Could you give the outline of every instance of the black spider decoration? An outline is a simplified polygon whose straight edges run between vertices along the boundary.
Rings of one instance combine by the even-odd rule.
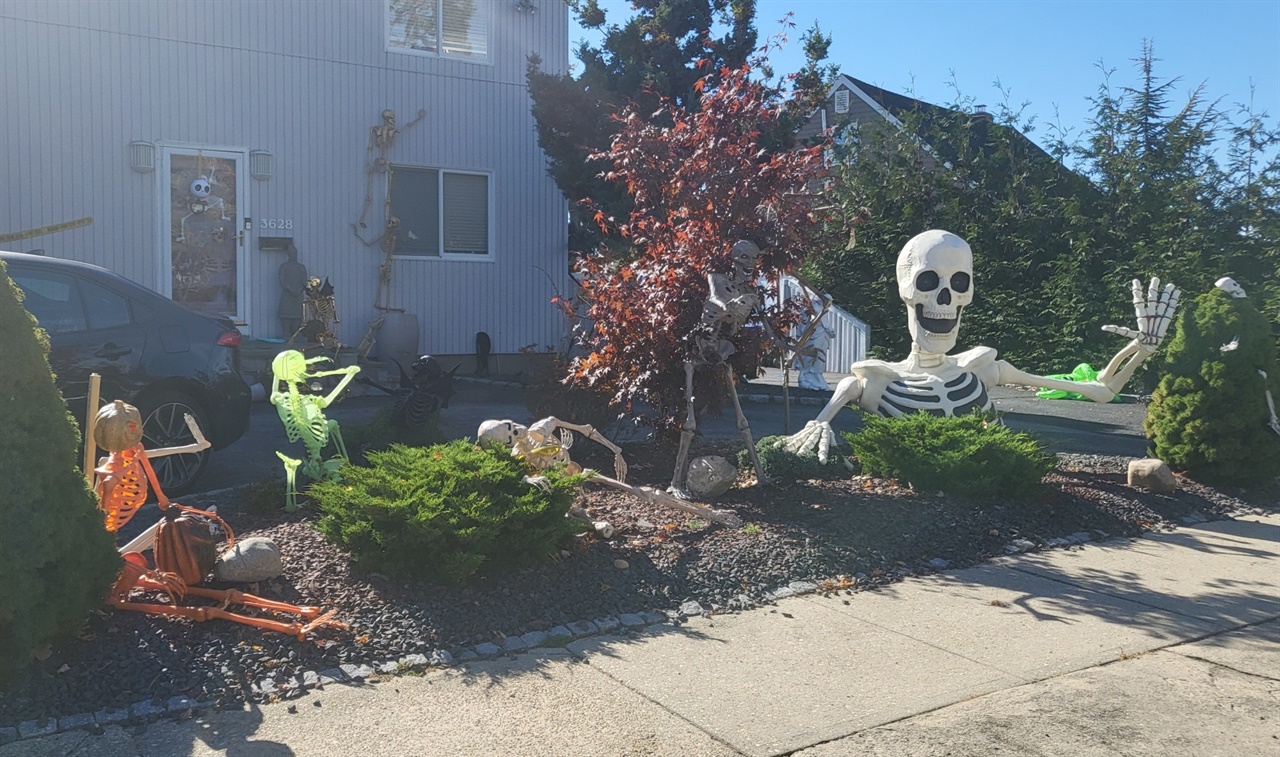
[[[454,394],[453,377],[460,364],[446,372],[435,358],[429,355],[424,355],[417,358],[411,366],[412,377],[399,362],[395,361],[400,372],[399,386],[395,389],[390,389],[365,378],[360,378],[361,382],[374,387],[393,397],[393,425],[397,428],[406,430],[423,428],[434,414],[449,405],[449,398]]]

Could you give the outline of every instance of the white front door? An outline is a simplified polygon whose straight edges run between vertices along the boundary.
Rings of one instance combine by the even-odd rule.
[[[234,149],[164,146],[163,151],[161,205],[161,278],[158,289],[175,301],[199,312],[231,318],[237,325],[246,326],[249,298],[244,227],[247,151]]]

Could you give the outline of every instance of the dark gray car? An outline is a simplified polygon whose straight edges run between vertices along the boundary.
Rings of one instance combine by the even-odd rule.
[[[50,335],[50,360],[60,389],[75,418],[84,421],[90,373],[101,375],[101,401],[122,399],[138,407],[144,419],[144,445],[149,448],[176,446],[194,441],[182,416],[192,414],[215,451],[242,437],[249,423],[250,390],[239,375],[241,334],[230,321],[197,314],[152,291],[100,267],[78,262],[21,253],[0,252],[8,273],[25,295],[24,305]],[[155,461],[157,476],[166,493],[179,494],[191,488],[208,463],[210,450],[198,454],[162,457]]]

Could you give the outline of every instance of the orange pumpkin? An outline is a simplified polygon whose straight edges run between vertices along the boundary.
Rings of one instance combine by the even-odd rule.
[[[202,583],[207,575],[212,571],[217,558],[216,538],[208,521],[204,518],[182,511],[176,505],[164,510],[163,518],[155,534],[154,557],[156,566],[159,571],[178,574],[186,585],[191,586]]]
[[[142,420],[137,408],[120,400],[115,401],[103,407],[96,413],[93,437],[97,446],[110,452],[118,452],[131,448],[142,441]]]

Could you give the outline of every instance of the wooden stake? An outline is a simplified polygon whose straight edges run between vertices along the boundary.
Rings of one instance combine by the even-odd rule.
[[[94,474],[97,446],[94,440],[94,432],[96,424],[96,414],[98,409],[100,390],[100,374],[92,373],[89,379],[89,391],[86,406],[86,412],[83,471],[90,487],[94,486]]]

